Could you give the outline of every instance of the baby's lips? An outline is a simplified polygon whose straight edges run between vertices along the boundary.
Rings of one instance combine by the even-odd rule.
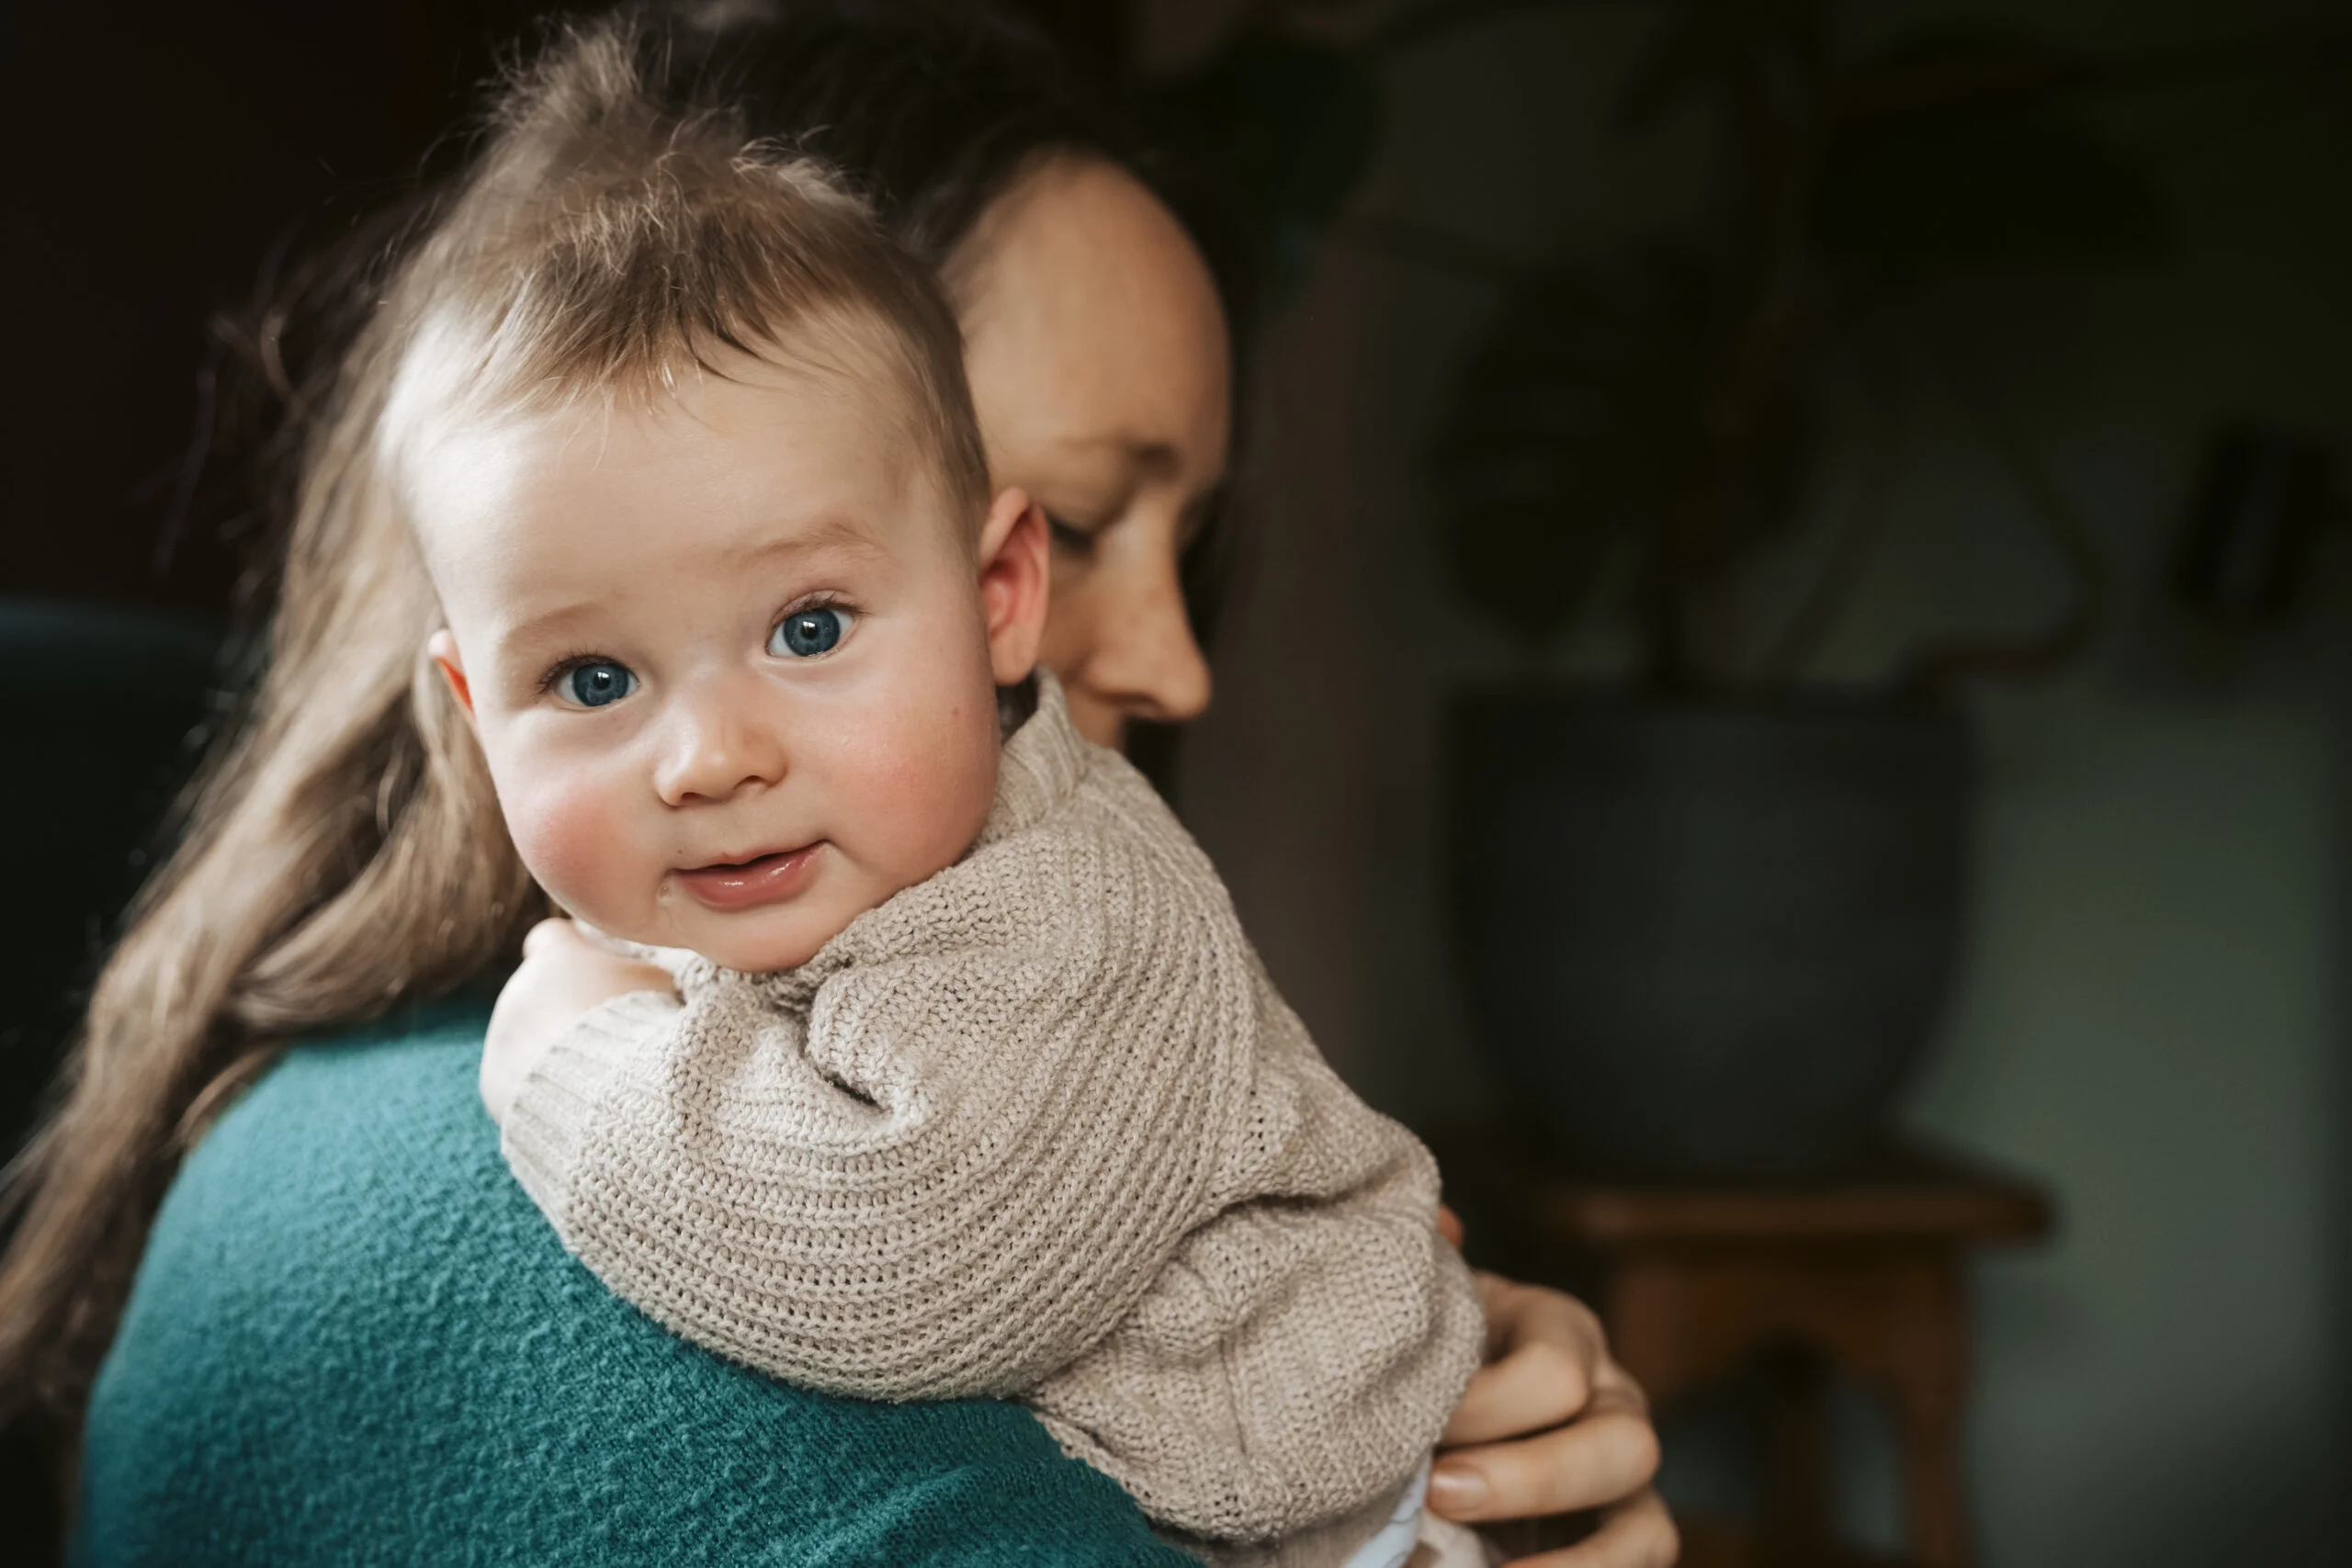
[[[718,863],[673,873],[681,886],[695,899],[716,911],[729,912],[785,901],[804,890],[813,874],[821,844],[812,844],[797,849],[762,855],[746,862]]]

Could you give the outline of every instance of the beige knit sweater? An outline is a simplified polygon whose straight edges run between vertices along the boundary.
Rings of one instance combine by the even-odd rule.
[[[572,1251],[613,1290],[688,1339],[777,1377],[832,1393],[883,1399],[1011,1395],[1030,1404],[1067,1450],[1118,1481],[1163,1526],[1219,1543],[1316,1536],[1375,1517],[1426,1459],[1479,1357],[1481,1316],[1464,1266],[1435,1233],[1436,1170],[1422,1145],[1342,1086],[1268,981],[1210,864],[1140,774],[1077,735],[1048,676],[1035,714],[1007,741],[993,813],[963,860],[861,916],[799,970],[748,976],[674,954],[683,998],[643,992],[599,1007],[545,1058],[514,1101],[503,1136],[512,1168]]]

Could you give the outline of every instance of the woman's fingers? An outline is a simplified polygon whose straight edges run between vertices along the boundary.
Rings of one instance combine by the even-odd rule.
[[[1447,1517],[1464,1522],[1541,1517],[1621,1503],[1646,1488],[1656,1473],[1659,1456],[1656,1436],[1644,1412],[1638,1392],[1628,1382],[1596,1387],[1574,1422],[1531,1437],[1460,1448],[1442,1453],[1433,1470],[1428,1495],[1430,1506]]]
[[[1579,1303],[1559,1292],[1516,1282],[1483,1272],[1476,1277],[1487,1325],[1487,1364],[1476,1374],[1441,1441],[1446,1444],[1473,1444],[1523,1435],[1570,1421],[1585,1405],[1592,1390],[1615,1373],[1598,1319]]]
[[[1476,1280],[1487,1321],[1489,1364],[1478,1371],[1448,1427],[1427,1495],[1433,1511],[1463,1522],[1535,1519],[1600,1509],[1601,1527],[1577,1545],[1528,1561],[1585,1568],[1642,1568],[1671,1562],[1679,1548],[1668,1515],[1650,1489],[1658,1463],[1657,1443],[1640,1386],[1608,1354],[1605,1333],[1593,1313],[1562,1292],[1481,1273]]]
[[[1484,1444],[1554,1427],[1574,1419],[1586,1406],[1591,1395],[1591,1360],[1573,1347],[1547,1339],[1522,1343],[1480,1369],[1473,1378],[1441,1439],[1447,1446]]]
[[[1679,1535],[1664,1503],[1654,1491],[1645,1491],[1639,1495],[1604,1513],[1598,1529],[1575,1545],[1511,1560],[1509,1568],[1671,1568],[1679,1557]]]

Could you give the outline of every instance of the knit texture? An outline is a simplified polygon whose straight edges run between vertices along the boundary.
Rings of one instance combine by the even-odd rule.
[[[986,1400],[892,1406],[842,1399],[771,1382],[686,1345],[616,1299],[569,1257],[507,1172],[477,1092],[483,1015],[295,1051],[220,1121],[186,1162],[153,1229],[136,1286],[90,1404],[74,1559],[92,1567],[474,1563],[609,1568],[711,1563],[827,1568],[1006,1568],[1032,1564],[1184,1568],[1115,1485],[1066,1456],[1025,1409]]]
[[[1483,1329],[1467,1270],[1434,1231],[1437,1172],[1419,1143],[1345,1089],[1268,981],[1209,863],[1137,773],[1078,736],[1049,678],[1035,715],[1007,742],[994,810],[967,856],[859,918],[799,970],[749,976],[688,956],[676,965],[683,998],[639,993],[599,1008],[543,1060],[513,1105],[504,1146],[519,1178],[582,1261],[652,1317],[725,1356],[809,1387],[885,1400],[990,1394],[1026,1400],[1069,1451],[1115,1479],[1166,1527],[1213,1541],[1265,1542],[1356,1520],[1367,1535],[1429,1453],[1476,1364]]]

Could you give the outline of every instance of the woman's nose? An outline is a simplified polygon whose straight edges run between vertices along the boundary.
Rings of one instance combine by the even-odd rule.
[[[1211,701],[1212,677],[1206,658],[1192,632],[1174,561],[1170,560],[1123,594],[1104,598],[1095,629],[1096,643],[1080,675],[1093,694],[1131,717],[1167,723],[1183,722],[1198,716]]]
[[[776,730],[724,692],[700,692],[682,699],[673,712],[655,778],[656,790],[665,804],[675,807],[727,801],[746,789],[772,786],[783,779],[786,766],[786,750]]]

